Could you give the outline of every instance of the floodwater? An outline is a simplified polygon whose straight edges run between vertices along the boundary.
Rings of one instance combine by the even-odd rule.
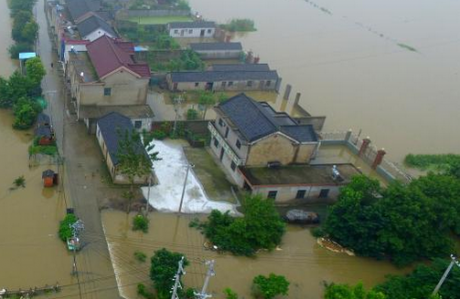
[[[61,194],[55,189],[44,189],[41,177],[42,172],[50,167],[46,165],[38,167],[29,168],[28,147],[32,139],[31,131],[14,131],[11,126],[13,118],[9,111],[0,110],[0,142],[1,146],[0,165],[0,280],[0,288],[6,288],[11,290],[26,289],[59,283],[61,285],[67,285],[77,283],[71,275],[72,265],[72,256],[67,251],[64,243],[58,239],[57,234],[59,222],[64,217],[65,209],[65,204]],[[25,176],[26,187],[13,190],[13,181],[20,176]],[[67,294],[61,293],[56,296]]]
[[[203,249],[204,238],[196,229],[188,227],[190,221],[194,217],[182,215],[154,213],[150,213],[150,229],[148,234],[131,231],[132,215],[121,212],[105,211],[102,217],[114,267],[117,274],[122,296],[129,298],[136,298],[136,285],[140,280],[149,285],[149,259],[144,263],[139,262],[134,259],[134,251],[140,251],[144,253],[150,258],[155,250],[163,248],[182,253],[191,261],[190,266],[185,269],[187,273],[184,278],[184,284],[188,287],[201,289],[206,271],[203,261],[214,259],[216,276],[211,278],[208,291],[212,293],[214,298],[223,298],[222,289],[229,287],[236,291],[243,298],[251,298],[250,293],[251,282],[256,275],[274,273],[286,276],[291,284],[288,298],[320,299],[323,289],[323,281],[349,283],[355,283],[361,280],[367,287],[383,281],[385,275],[403,273],[388,263],[334,253],[320,247],[307,229],[293,226],[289,226],[280,250],[269,253],[265,252],[258,254],[256,258],[238,257],[227,254],[219,254]]]
[[[390,158],[399,161],[408,153],[460,153],[460,140],[458,135],[460,104],[460,61],[457,56],[460,51],[460,21],[458,17],[460,2],[445,0],[440,1],[356,0],[348,1],[330,0],[189,0],[192,8],[209,19],[225,22],[233,18],[249,18],[255,21],[257,32],[237,36],[235,40],[241,41],[245,50],[251,50],[280,73],[284,85],[288,83],[293,85],[292,97],[297,92],[302,93],[301,103],[312,115],[327,115],[325,130],[363,130],[364,136],[370,136],[375,144],[386,149]]]
[[[9,14],[9,10],[7,4],[7,0],[0,0],[0,39],[2,42],[0,48],[0,76],[4,77],[8,77],[16,68],[16,64],[9,58],[9,54],[8,49],[13,43],[11,36],[11,20]]]

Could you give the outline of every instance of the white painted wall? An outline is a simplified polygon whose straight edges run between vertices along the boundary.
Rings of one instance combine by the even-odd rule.
[[[213,37],[215,33],[215,28],[180,28],[176,29],[170,29],[169,31],[169,35],[174,38],[192,38],[209,37]],[[201,36],[201,31],[204,30],[204,34],[205,35]]]

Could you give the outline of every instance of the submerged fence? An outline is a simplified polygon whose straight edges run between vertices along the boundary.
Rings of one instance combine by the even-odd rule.
[[[351,152],[359,157],[363,161],[388,181],[398,180],[404,183],[409,183],[412,179],[412,177],[395,164],[384,157],[386,153],[383,149],[379,149],[370,142],[372,141],[368,138],[360,138],[360,134],[354,134],[350,129],[349,131],[327,132],[321,134],[321,144],[327,144],[334,145],[334,144],[346,146]]]

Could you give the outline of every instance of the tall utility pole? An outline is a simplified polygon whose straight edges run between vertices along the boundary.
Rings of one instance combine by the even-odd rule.
[[[442,285],[443,284],[452,268],[453,268],[454,264],[460,267],[460,264],[456,257],[452,254],[451,255],[451,262],[441,278],[434,290],[432,294],[433,295],[437,294]]]
[[[73,260],[72,275],[76,275],[78,271],[77,270],[76,256],[77,244],[79,247],[79,239],[78,237],[80,233],[84,228],[84,225],[82,221],[80,220],[79,220],[74,223],[69,225],[72,230],[74,244],[73,249]]]
[[[182,256],[181,260],[178,263],[178,270],[173,280],[175,280],[174,286],[173,286],[172,290],[172,294],[171,299],[179,299],[178,294],[177,295],[178,288],[182,288],[181,284],[180,286],[180,281],[181,275],[185,275],[186,273],[183,268],[184,257]]]
[[[204,299],[212,297],[212,295],[206,293],[207,288],[209,284],[209,281],[211,277],[216,275],[214,269],[214,265],[215,261],[213,260],[209,261],[206,261],[206,266],[208,266],[208,270],[206,276],[202,289],[200,293],[195,293],[196,298],[199,299]]]
[[[185,167],[187,168],[186,173],[181,197],[179,209],[179,214],[181,214],[181,213],[183,202],[184,197],[187,183],[189,172],[191,167],[192,169],[194,166],[193,164],[189,164]]]

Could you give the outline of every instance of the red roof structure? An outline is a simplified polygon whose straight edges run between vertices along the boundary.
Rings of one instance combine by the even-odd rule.
[[[133,43],[116,40],[104,35],[90,43],[86,46],[88,54],[95,69],[100,79],[103,78],[109,74],[123,67],[142,78],[149,78],[151,75],[149,66],[145,63],[135,63],[131,55],[134,55],[134,47]]]

